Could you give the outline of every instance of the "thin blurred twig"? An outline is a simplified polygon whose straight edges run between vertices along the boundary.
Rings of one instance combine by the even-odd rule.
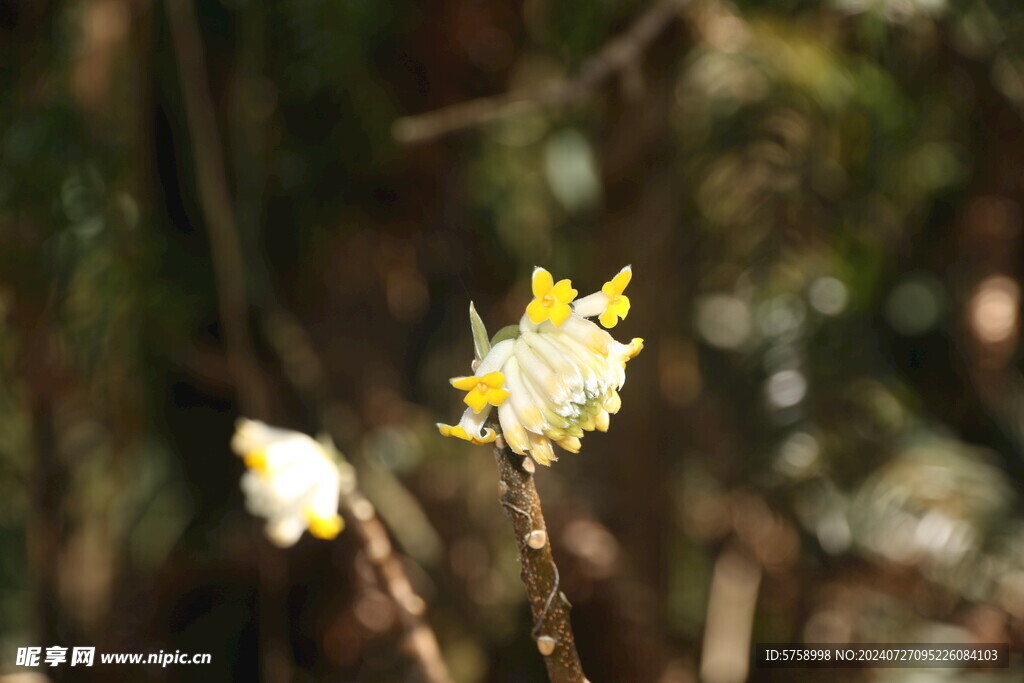
[[[500,425],[493,421],[490,426],[499,432],[494,451],[499,470],[500,501],[510,519],[517,539],[521,568],[521,578],[526,588],[534,620],[533,636],[544,659],[550,681],[554,683],[582,683],[586,680],[575,644],[570,618],[570,603],[560,590],[558,570],[553,558],[540,500],[533,477],[533,460],[516,454],[506,445],[500,435]]]
[[[222,143],[207,77],[204,50],[192,0],[166,0],[165,4],[184,106],[192,141],[197,192],[210,242],[225,352],[242,412],[253,417],[265,417],[268,408],[266,392],[255,356],[248,321],[248,301],[242,243],[224,168]],[[274,553],[260,553],[259,565],[261,606],[270,615],[261,619],[261,655],[267,680],[282,681],[291,679],[292,660],[287,644],[284,560]]]
[[[426,603],[415,591],[402,565],[402,561],[394,551],[387,532],[370,500],[354,485],[350,491],[342,491],[341,506],[359,538],[380,585],[396,605],[404,631],[405,647],[416,663],[423,679],[428,683],[448,683],[452,680],[433,629],[425,619]],[[270,344],[280,359],[285,375],[306,402],[318,411],[320,425],[335,439],[339,431],[332,416],[330,393],[322,363],[304,329],[286,312],[279,309],[265,315],[263,328]]]
[[[612,40],[595,55],[584,62],[575,77],[562,79],[533,88],[514,91],[495,96],[476,99],[442,108],[432,112],[400,118],[393,125],[393,136],[399,142],[408,144],[428,141],[461,130],[480,126],[507,117],[541,109],[561,107],[585,99],[604,83],[616,76],[628,73],[648,46],[672,20],[678,17],[681,9],[687,4],[687,0],[662,0],[651,6],[623,33]]]
[[[222,143],[207,79],[203,45],[191,0],[167,0],[165,3],[187,121],[192,139],[197,191],[204,220],[210,241],[225,350],[243,411],[251,417],[264,417],[267,406],[265,389],[260,379],[248,324],[248,302],[242,244],[227,182],[223,159]]]
[[[415,591],[390,541],[385,527],[377,517],[373,504],[356,489],[342,496],[341,505],[359,538],[379,583],[395,604],[404,630],[405,647],[417,665],[423,680],[427,683],[451,683],[452,679],[442,655],[435,633],[424,618],[426,603]]]

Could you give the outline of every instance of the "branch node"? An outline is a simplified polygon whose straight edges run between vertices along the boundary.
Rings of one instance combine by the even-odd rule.
[[[367,522],[375,516],[375,512],[373,504],[367,498],[358,498],[351,503],[351,511],[354,517],[360,521]]]
[[[547,544],[548,536],[545,530],[538,529],[529,533],[526,538],[526,542],[529,547],[535,550],[542,549]]]
[[[366,553],[369,560],[376,565],[381,565],[388,559],[391,553],[391,547],[390,542],[384,535],[374,537],[366,544]]]

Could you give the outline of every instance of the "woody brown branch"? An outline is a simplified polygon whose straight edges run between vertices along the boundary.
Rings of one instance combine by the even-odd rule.
[[[526,588],[534,621],[533,636],[544,659],[549,679],[553,683],[582,683],[586,681],[576,648],[570,620],[570,604],[560,589],[558,571],[553,558],[540,500],[533,477],[533,461],[518,455],[509,448],[501,437],[500,425],[495,422],[489,425],[499,433],[494,452],[499,470],[501,503],[511,521],[516,538],[521,566],[521,578]]]

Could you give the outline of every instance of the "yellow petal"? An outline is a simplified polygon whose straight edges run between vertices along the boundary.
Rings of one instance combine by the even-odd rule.
[[[613,306],[609,306],[599,317],[599,323],[606,328],[611,328],[616,327],[619,317]]]
[[[492,388],[486,392],[486,402],[493,406],[499,406],[503,404],[510,394],[510,392],[501,388]]]
[[[466,377],[460,377],[449,379],[451,385],[457,389],[464,391],[469,391],[475,388],[480,382],[480,378],[473,376],[468,376]]]
[[[480,413],[482,409],[486,406],[488,402],[485,393],[477,390],[476,388],[471,391],[469,391],[464,399],[464,403],[473,409],[475,413]]]
[[[621,295],[624,290],[631,280],[632,275],[631,266],[626,266],[610,281],[602,287],[602,291],[610,297]]]
[[[503,387],[505,380],[504,374],[499,371],[495,371],[486,374],[478,378],[478,382],[485,384],[490,387],[499,389]]]
[[[572,310],[568,303],[560,303],[548,309],[549,313],[549,318],[553,325],[559,327],[570,317]]]
[[[628,315],[631,305],[629,298],[625,295],[619,295],[612,303],[612,307],[620,318],[624,319]]]
[[[613,293],[609,295],[609,302],[604,312],[599,316],[599,320],[604,327],[609,328],[616,326],[618,321],[627,317],[631,305],[628,297],[620,293]],[[606,288],[611,284],[612,283],[606,283]]]
[[[526,307],[526,312],[530,319],[535,324],[539,324],[548,319],[551,309],[545,306],[541,298],[536,298]]]
[[[482,436],[478,437],[468,432],[465,428],[460,425],[453,426],[437,423],[437,427],[440,433],[444,436],[458,438],[479,445],[490,443],[495,441],[497,435],[494,429],[489,428],[485,428]]]
[[[558,302],[563,303],[568,303],[574,300],[578,293],[578,291],[572,287],[572,282],[568,279],[563,279],[553,286],[553,293]]]
[[[435,424],[442,436],[457,438],[468,441],[472,441],[472,439],[466,431],[461,425],[457,425],[453,426],[440,423]]]
[[[548,294],[553,285],[553,277],[548,271],[540,267],[535,267],[532,278],[532,291],[535,297],[541,298]]]

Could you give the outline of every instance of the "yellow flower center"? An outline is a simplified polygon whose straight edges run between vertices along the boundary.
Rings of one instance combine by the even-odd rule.
[[[481,377],[472,376],[450,379],[451,384],[458,389],[468,392],[463,401],[478,414],[486,405],[499,406],[504,402],[508,395],[508,391],[503,388],[505,380],[503,373],[496,371],[485,374]]]
[[[572,288],[571,281],[567,279],[560,280],[556,283],[550,273],[542,268],[535,268],[532,280],[532,289],[534,298],[527,307],[526,312],[532,322],[536,325],[549,320],[556,326],[560,326],[571,314],[572,310],[570,304],[575,298],[578,292]]]

